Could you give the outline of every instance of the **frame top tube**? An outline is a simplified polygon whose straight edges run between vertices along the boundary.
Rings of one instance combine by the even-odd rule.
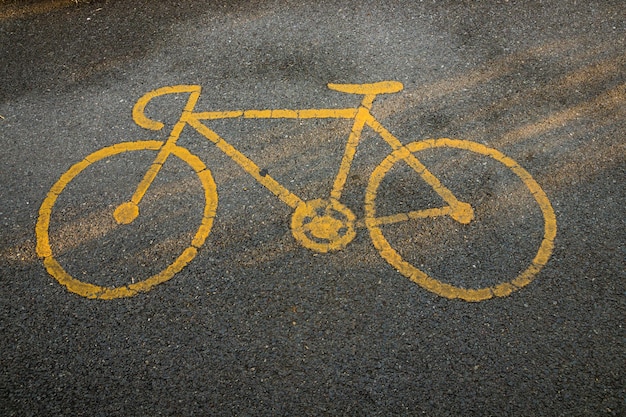
[[[274,119],[301,119],[324,118],[354,119],[358,112],[358,108],[336,109],[302,109],[298,110],[286,109],[245,110],[223,111],[195,112],[193,110],[202,90],[199,85],[178,85],[162,87],[144,94],[136,103],[133,109],[133,118],[139,126],[152,130],[159,130],[165,126],[162,122],[148,118],[144,112],[149,101],[158,96],[179,93],[191,93],[190,97],[182,113],[187,113],[187,119],[192,118],[199,120],[211,120],[229,118]],[[365,96],[361,105],[369,110],[376,95],[394,93],[402,91],[403,83],[396,81],[383,81],[374,83],[358,84],[345,84],[331,83],[327,84],[328,88],[335,91]]]

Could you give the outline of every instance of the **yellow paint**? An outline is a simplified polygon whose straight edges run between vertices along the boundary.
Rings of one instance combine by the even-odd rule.
[[[142,127],[151,130],[161,130],[165,125],[159,121],[155,121],[149,118],[145,114],[145,109],[148,103],[153,99],[160,96],[171,94],[190,93],[190,97],[183,112],[191,112],[200,95],[201,87],[196,85],[179,85],[177,86],[167,86],[148,92],[137,101],[133,108],[132,115],[135,122]]]
[[[442,197],[449,205],[451,209],[449,215],[455,220],[463,224],[468,224],[473,218],[473,209],[468,203],[459,201],[454,194],[441,183],[438,178],[434,175],[415,157],[402,144],[398,139],[394,137],[391,133],[372,117],[369,123],[372,127],[381,137],[387,141],[399,158],[403,160],[416,172],[420,175],[422,179],[432,187],[434,191]]]
[[[480,301],[497,296],[502,297],[530,283],[545,264],[552,253],[554,240],[556,235],[556,218],[552,207],[545,193],[531,175],[513,160],[496,150],[474,142],[444,138],[411,143],[391,153],[372,173],[366,192],[365,204],[366,214],[366,224],[370,231],[372,241],[383,257],[401,273],[423,287],[437,294],[451,299],[456,298],[468,301]],[[375,206],[376,193],[383,179],[394,164],[407,158],[407,152],[413,154],[429,148],[447,147],[459,149],[485,155],[498,161],[520,178],[540,207],[544,220],[544,235],[535,257],[526,270],[509,281],[491,287],[476,289],[461,288],[438,281],[404,260],[385,238],[380,226],[410,219],[440,216],[445,213],[456,219],[453,214],[456,208],[451,206],[377,218]],[[424,177],[424,172],[416,172],[429,183],[430,179]]]
[[[403,90],[403,84],[396,81],[383,81],[381,82],[366,84],[342,84],[328,83],[328,88],[332,90],[350,94],[363,95],[374,95],[396,93]]]
[[[269,175],[261,175],[261,170],[256,164],[210,129],[205,126],[196,119],[194,118],[189,120],[189,124],[213,143],[228,156],[239,165],[255,179],[267,188],[282,201],[290,207],[294,208],[304,202],[300,198],[280,184]]]
[[[372,84],[328,84],[331,90],[362,96],[360,105],[355,108],[317,109],[260,109],[194,112],[202,87],[195,85],[184,85],[163,87],[146,93],[134,105],[132,115],[138,125],[151,130],[161,130],[164,124],[145,115],[149,102],[156,97],[172,94],[188,94],[188,99],[166,142],[146,141],[120,143],[95,152],[73,166],[54,184],[41,206],[36,228],[37,252],[50,274],[71,291],[89,298],[110,299],[135,295],[169,279],[192,260],[210,232],[217,205],[217,191],[210,172],[201,160],[176,144],[185,126],[192,127],[283,202],[294,210],[290,225],[294,238],[303,246],[321,253],[343,249],[356,237],[356,227],[368,227],[373,242],[382,257],[402,274],[426,289],[444,297],[475,301],[507,295],[531,282],[550,257],[556,232],[556,222],[553,210],[544,192],[528,173],[515,162],[498,151],[473,142],[449,139],[428,140],[404,145],[372,115],[370,110],[377,95],[398,92],[404,87],[399,82],[386,81]],[[91,164],[124,152],[149,151],[157,154],[129,200],[121,203],[111,213],[120,227],[133,222],[140,214],[141,202],[165,162],[172,154],[190,165],[199,177],[205,192],[205,207],[201,224],[189,245],[173,263],[157,274],[129,285],[113,288],[98,286],[72,278],[56,260],[49,236],[49,224],[54,205],[58,196],[72,180]],[[534,259],[526,270],[509,281],[488,288],[470,289],[456,287],[431,277],[404,260],[384,237],[383,230],[386,225],[444,216],[448,216],[463,225],[474,221],[474,212],[470,203],[461,201],[414,155],[421,150],[438,147],[451,147],[489,156],[511,170],[522,180],[542,209],[545,227],[544,238]],[[305,201],[273,178],[249,158],[202,122],[214,120],[238,118],[247,119],[318,119],[329,118],[354,120],[329,197]],[[404,161],[441,197],[445,205],[441,207],[377,217],[375,205],[376,194],[385,175],[399,161]],[[340,201],[365,126],[378,134],[393,150],[373,171],[366,190],[365,219],[357,220],[353,212]]]
[[[163,142],[153,141],[139,141],[120,144],[100,149],[73,166],[56,182],[40,207],[36,229],[37,243],[37,255],[42,258],[47,271],[61,284],[70,291],[88,298],[108,299],[131,296],[149,290],[156,285],[170,279],[195,257],[198,247],[202,246],[211,229],[217,206],[217,193],[216,186],[209,171],[201,161],[187,150],[177,146],[172,148],[172,154],[190,165],[197,174],[204,190],[205,206],[200,226],[189,245],[174,262],[161,272],[145,279],[140,279],[135,283],[119,287],[105,287],[83,282],[71,276],[56,260],[50,243],[49,230],[51,215],[55,202],[60,194],[70,182],[86,168],[93,163],[125,152],[144,151],[157,151],[163,146]]]
[[[340,198],[348,176],[356,151],[361,136],[362,130],[367,120],[368,113],[368,109],[361,107],[355,117],[355,121],[348,139],[347,143],[337,176],[336,176],[331,193],[331,198],[338,201]]]
[[[118,224],[129,224],[133,222],[137,218],[139,214],[139,209],[138,205],[131,201],[120,204],[114,211],[113,215]]]
[[[350,108],[348,109],[312,109],[292,110],[288,109],[256,110],[217,111],[205,112],[193,112],[193,120],[211,120],[235,118],[258,119],[256,118],[267,119],[322,119],[326,118],[343,119],[353,119],[357,113],[357,109]]]
[[[323,253],[340,250],[346,247],[356,236],[355,227],[356,217],[348,207],[333,199],[316,199],[298,205],[292,217],[291,229],[295,239],[307,248]]]

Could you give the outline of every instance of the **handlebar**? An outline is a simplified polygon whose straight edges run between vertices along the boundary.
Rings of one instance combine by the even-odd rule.
[[[149,101],[156,97],[164,95],[182,93],[190,93],[190,97],[187,102],[183,111],[192,111],[199,97],[201,90],[201,86],[197,85],[179,85],[173,86],[162,87],[144,94],[135,104],[132,112],[133,120],[141,127],[151,130],[160,130],[165,126],[162,122],[148,118],[144,112]]]

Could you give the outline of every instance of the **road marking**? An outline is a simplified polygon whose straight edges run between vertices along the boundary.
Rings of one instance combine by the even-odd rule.
[[[512,280],[489,287],[474,289],[461,288],[437,280],[406,261],[402,257],[391,245],[384,236],[380,226],[404,220],[404,215],[376,217],[375,201],[378,189],[385,176],[394,165],[405,158],[405,150],[399,149],[393,152],[374,170],[367,188],[365,200],[366,224],[369,229],[372,241],[382,256],[402,274],[424,288],[441,296],[451,299],[460,299],[473,302],[482,301],[490,298],[507,296],[530,283],[546,263],[551,255],[557,230],[555,213],[545,193],[529,173],[513,160],[495,149],[474,142],[443,138],[410,143],[404,147],[412,153],[431,148],[447,147],[470,151],[493,158],[511,170],[526,186],[539,206],[544,218],[544,235],[538,251],[529,267]],[[440,209],[431,209],[407,213],[407,218],[418,218],[438,216],[452,209],[444,207]]]
[[[193,259],[209,234],[216,212],[218,195],[211,174],[202,161],[176,143],[187,124],[206,138],[259,183],[294,210],[290,226],[294,238],[303,246],[322,253],[344,249],[354,238],[358,227],[368,227],[374,245],[384,259],[403,275],[424,288],[446,298],[456,298],[468,301],[480,301],[497,296],[506,296],[531,282],[550,257],[556,232],[556,218],[547,196],[527,171],[499,151],[474,142],[449,139],[431,139],[404,145],[371,114],[370,110],[377,94],[402,91],[402,84],[397,82],[381,82],[370,84],[329,84],[329,88],[343,92],[363,95],[360,105],[354,108],[322,109],[256,109],[211,112],[193,112],[202,90],[198,85],[167,86],[145,93],[134,105],[132,115],[137,125],[152,130],[161,130],[165,125],[144,115],[146,107],[153,98],[164,95],[185,93],[189,96],[180,116],[165,142],[151,141],[128,142],[107,147],[93,153],[71,167],[52,187],[41,207],[36,228],[37,252],[50,274],[71,291],[89,298],[114,298],[131,296],[170,279]],[[124,152],[155,151],[156,156],[129,200],[122,203],[111,213],[119,226],[132,223],[139,214],[139,204],[170,155],[174,155],[189,165],[197,174],[205,191],[205,206],[203,219],[191,243],[173,263],[154,276],[112,289],[80,281],[70,276],[54,258],[49,236],[49,224],[53,207],[58,196],[73,179],[92,163]],[[470,289],[458,287],[439,281],[405,261],[384,237],[382,230],[385,226],[427,218],[448,216],[462,225],[474,221],[474,209],[469,203],[459,200],[414,154],[423,149],[449,147],[485,155],[499,162],[520,178],[540,207],[544,220],[544,236],[538,251],[529,267],[515,278],[492,287]],[[328,197],[305,201],[270,176],[267,168],[262,168],[201,121],[232,118],[255,119],[351,119],[353,123],[333,185]],[[403,161],[443,199],[445,206],[377,217],[375,203],[377,191],[386,175],[398,161]],[[353,212],[340,201],[365,126],[370,126],[393,150],[372,172],[365,193],[365,219],[357,221]]]
[[[86,168],[92,164],[99,161],[121,153],[135,151],[158,151],[164,145],[160,141],[138,141],[122,143],[101,149],[93,153],[71,167],[53,186],[47,195],[39,210],[39,216],[35,230],[37,239],[36,252],[43,262],[49,274],[70,291],[88,298],[109,299],[132,296],[140,292],[144,292],[161,283],[170,279],[187,265],[196,256],[198,248],[202,246],[211,229],[217,208],[217,189],[210,172],[201,160],[184,148],[176,147],[172,148],[172,154],[191,166],[198,176],[204,190],[205,206],[199,227],[188,247],[183,250],[176,260],[162,271],[150,277],[138,280],[130,284],[114,288],[101,286],[81,281],[72,277],[59,263],[54,257],[49,235],[49,229],[52,210],[57,198],[69,183]]]

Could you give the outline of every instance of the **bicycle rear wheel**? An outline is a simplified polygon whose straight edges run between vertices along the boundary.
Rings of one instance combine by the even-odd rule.
[[[424,288],[443,297],[468,301],[480,301],[496,297],[507,296],[530,283],[550,258],[556,233],[556,218],[551,203],[543,190],[527,171],[516,162],[499,151],[471,141],[448,139],[435,139],[409,143],[405,146],[390,153],[375,169],[371,176],[366,190],[365,203],[366,223],[374,245],[384,259],[403,275]],[[528,200],[536,203],[543,218],[541,223],[542,233],[539,245],[522,270],[515,275],[492,285],[474,288],[453,284],[430,274],[416,265],[416,260],[408,260],[405,248],[397,247],[384,233],[390,234],[387,229],[405,223],[418,222],[449,215],[449,207],[422,209],[398,212],[387,215],[378,215],[376,200],[382,185],[391,170],[406,158],[407,152],[414,153],[447,148],[493,161],[500,167],[510,171],[523,184],[523,188],[527,194]]]
[[[170,279],[196,257],[198,249],[204,242],[211,230],[217,207],[217,193],[216,186],[211,173],[200,159],[184,148],[177,146],[173,147],[172,154],[190,167],[195,173],[203,189],[205,204],[198,228],[191,240],[183,244],[182,252],[172,262],[159,272],[131,283],[115,286],[108,286],[91,283],[72,276],[61,264],[57,259],[59,254],[54,253],[51,243],[50,228],[51,218],[55,204],[60,196],[72,181],[94,163],[128,152],[132,153],[148,151],[152,152],[157,151],[162,147],[162,142],[156,141],[137,141],[122,143],[100,149],[74,165],[60,177],[58,181],[54,184],[40,207],[36,229],[37,245],[36,249],[38,255],[42,260],[49,274],[70,291],[87,298],[110,299],[134,296],[138,293],[148,291],[157,285]]]

